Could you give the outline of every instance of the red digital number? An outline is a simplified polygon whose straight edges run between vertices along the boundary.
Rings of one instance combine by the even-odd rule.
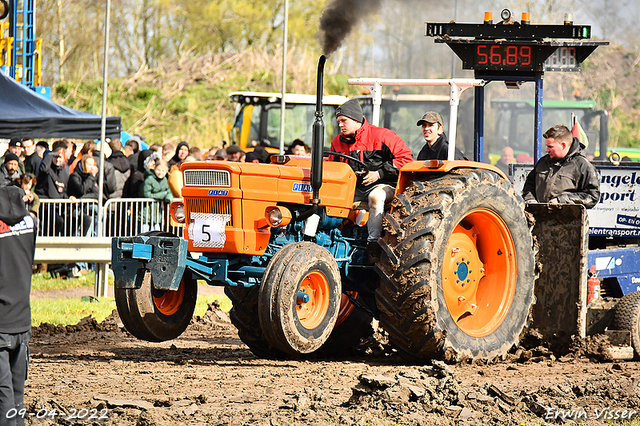
[[[500,65],[502,62],[502,57],[500,53],[500,50],[501,46],[497,45],[495,45],[491,47],[490,63],[493,65]]]
[[[487,46],[485,45],[478,45],[477,48],[477,53],[478,59],[477,64],[487,64],[488,60],[488,56],[486,52],[481,51],[481,49],[483,50],[487,48]]]
[[[522,59],[521,61],[521,65],[523,66],[527,65],[531,65],[531,47],[529,46],[522,46],[520,50],[520,55]]]
[[[518,50],[517,46],[507,46],[506,49],[506,64],[509,65],[517,65],[518,61]]]

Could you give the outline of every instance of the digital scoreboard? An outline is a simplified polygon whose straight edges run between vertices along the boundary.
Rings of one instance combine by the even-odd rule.
[[[535,25],[513,22],[475,24],[451,23],[426,23],[426,35],[436,37],[436,42],[447,44],[463,62],[463,69],[474,70],[477,78],[487,75],[533,76],[546,71],[579,71],[581,64],[598,46],[609,43],[590,40],[592,27],[584,25]]]

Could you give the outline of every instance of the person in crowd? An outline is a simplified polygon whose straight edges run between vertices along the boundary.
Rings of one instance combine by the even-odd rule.
[[[190,153],[190,147],[186,141],[181,141],[177,146],[174,154],[172,158],[168,162],[169,168],[175,165],[180,165],[184,160]]]
[[[226,149],[226,155],[227,153],[226,161],[235,162],[244,162],[246,153],[237,145],[232,145],[227,148]]]
[[[77,150],[77,146],[75,142],[71,141],[67,141],[67,150],[66,154],[67,164],[70,166],[73,162],[75,159],[76,154]]]
[[[77,165],[84,156],[93,156],[94,151],[96,150],[97,144],[95,141],[91,140],[84,143],[80,151],[72,163],[69,167],[70,174],[73,173]],[[97,158],[96,161],[97,163]]]
[[[18,157],[18,162],[19,162],[18,166],[19,174],[25,173],[25,166],[23,161],[21,158],[23,155],[22,138],[12,138],[9,143],[7,149],[3,155],[0,159],[0,164],[4,164],[5,157],[9,153],[11,153]]]
[[[182,198],[181,190],[184,184],[183,175],[178,165],[173,165],[170,169],[168,176],[168,183],[172,194],[174,198]],[[192,155],[188,155],[183,161],[183,163],[198,161]]]
[[[417,123],[417,125],[422,127],[422,133],[425,140],[425,144],[417,156],[417,161],[432,160],[448,160],[449,143],[444,130],[443,120],[439,113],[432,111],[427,111]],[[455,152],[454,160],[467,160],[459,149],[456,147]]]
[[[203,154],[201,149],[197,147],[192,147],[190,150],[190,154],[194,159],[194,161],[203,161]]]
[[[142,188],[145,178],[145,171],[149,168],[153,169],[155,166],[155,161],[160,159],[162,154],[155,152],[150,149],[140,151],[138,157],[138,163],[125,184],[123,191],[123,198],[136,198],[143,197],[142,192]],[[144,166],[150,164],[150,167]]]
[[[26,209],[23,198],[25,193],[21,188],[14,186],[0,187],[0,262],[1,266],[0,271],[0,321],[0,425],[24,425],[24,416],[7,416],[12,412],[21,413],[24,408],[24,391],[28,368],[29,354],[28,343],[31,336],[31,316],[30,301],[31,281],[37,231],[37,224]]]
[[[391,130],[371,125],[364,116],[360,105],[357,100],[352,99],[337,107],[336,112],[336,117],[340,132],[331,142],[331,151],[343,154],[360,160],[367,166],[368,171],[362,169],[361,165],[352,161],[348,162],[358,176],[355,193],[354,202],[367,202],[369,210],[367,254],[370,264],[379,261],[381,251],[378,240],[382,232],[382,222],[385,204],[391,200],[394,194],[400,168],[405,164],[412,161],[412,152],[406,144],[396,133]],[[331,155],[329,161],[345,161],[344,158]]]
[[[172,159],[175,153],[176,149],[175,145],[169,142],[162,145],[162,149],[163,159],[168,162]]]
[[[137,159],[140,149],[140,144],[138,136],[133,136],[125,142],[124,149],[124,154],[127,158],[132,167],[137,167]]]
[[[98,199],[99,194],[98,179],[98,174],[99,170],[94,156],[84,155],[80,163],[70,175],[68,189],[68,194],[77,198],[89,198]]]
[[[14,180],[20,177],[19,166],[19,157],[11,152],[5,154],[3,163],[0,167],[0,187],[4,187],[12,184]]]
[[[49,144],[47,141],[41,140],[36,143],[36,151],[39,157],[44,158],[46,152],[50,150]]]
[[[143,187],[143,194],[144,198],[149,198],[167,203],[172,201],[172,194],[168,184],[167,175],[169,170],[168,163],[163,160],[157,160],[153,172],[147,172]],[[162,207],[156,204],[143,208],[142,232],[146,232],[152,230],[158,230],[162,221]]]
[[[268,151],[264,147],[260,146],[256,146],[253,151],[246,154],[245,158],[245,162],[264,163],[269,163],[270,155]]]
[[[212,160],[221,161],[226,161],[227,157],[227,153],[225,149],[224,148],[220,148],[218,149],[212,148],[212,150],[215,149]]]
[[[507,146],[502,149],[500,159],[496,162],[496,166],[502,171],[506,174],[508,174],[509,165],[515,162],[514,156],[514,152],[511,147]]]
[[[33,139],[29,138],[24,138],[22,141],[23,154],[24,156],[25,173],[31,173],[35,175],[37,172],[39,164],[42,159],[37,152],[35,143]]]
[[[150,145],[149,149],[154,152],[158,152],[162,157],[163,153],[163,145],[162,145],[158,143],[152,143],[154,144]],[[171,155],[173,155],[173,150],[172,153]]]
[[[527,176],[523,190],[523,197],[526,202],[533,202],[557,204],[582,204],[588,209],[594,207],[600,199],[599,179],[595,168],[586,158],[584,154],[585,146],[579,142],[578,138],[573,137],[571,131],[565,125],[557,125],[547,130],[544,134],[547,154],[538,160],[533,169]]]
[[[44,158],[39,167],[35,192],[41,199],[53,199],[57,200],[68,199],[75,199],[75,197],[69,197],[67,192],[68,188],[69,172],[65,157],[66,147],[66,141],[55,141],[52,147],[53,148]],[[44,214],[43,235],[54,236],[61,235],[64,230],[64,226],[66,218],[72,215],[64,205],[52,205]]]
[[[115,178],[115,189],[108,194],[109,199],[116,198],[122,198],[125,183],[131,174],[131,165],[122,151],[122,144],[120,139],[111,139],[108,144],[112,154],[105,161],[113,165]]]
[[[31,173],[27,173],[20,176],[13,184],[22,188],[25,192],[23,199],[25,203],[27,209],[33,218],[37,217],[39,212],[40,200],[38,196],[33,192],[36,182],[35,175]]]
[[[310,151],[309,148],[303,141],[299,139],[295,139],[291,144],[288,151],[291,155],[300,156],[306,156],[310,155]]]

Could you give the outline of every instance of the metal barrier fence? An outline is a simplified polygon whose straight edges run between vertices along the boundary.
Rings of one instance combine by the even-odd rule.
[[[109,199],[103,207],[102,228],[102,233],[98,226],[98,200],[60,200],[42,199],[39,210],[39,226],[38,237],[95,237],[101,234],[105,237],[124,236],[134,236],[146,231],[158,230],[182,236],[182,227],[173,225],[170,217],[169,204],[148,198],[136,198],[126,199]]]

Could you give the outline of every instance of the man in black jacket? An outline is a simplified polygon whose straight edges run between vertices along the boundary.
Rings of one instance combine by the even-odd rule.
[[[595,167],[587,160],[584,154],[584,147],[577,138],[573,137],[571,132],[565,125],[557,125],[544,132],[547,154],[538,160],[534,168],[527,177],[523,190],[523,197],[526,202],[534,202],[558,204],[582,204],[588,209],[594,207],[600,199],[599,180]]]
[[[16,186],[0,187],[0,266],[0,307],[0,380],[0,425],[24,425],[24,418],[16,414],[11,414],[24,408],[24,384],[27,376],[28,356],[28,342],[31,336],[31,321],[30,300],[31,274],[35,247],[36,225],[31,215],[27,212],[23,198],[25,190]]]
[[[417,156],[417,161],[430,160],[447,160],[449,145],[444,129],[443,120],[439,113],[432,111],[425,113],[421,119],[416,124],[422,127],[423,136],[425,140],[425,144]],[[454,160],[467,160],[459,149],[455,147],[455,155]]]

